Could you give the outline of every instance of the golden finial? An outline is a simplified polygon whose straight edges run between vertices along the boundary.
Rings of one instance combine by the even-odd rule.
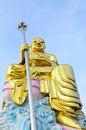
[[[25,31],[27,27],[27,25],[22,21],[18,26],[18,28],[22,33],[24,41],[24,44],[26,42],[25,33]]]

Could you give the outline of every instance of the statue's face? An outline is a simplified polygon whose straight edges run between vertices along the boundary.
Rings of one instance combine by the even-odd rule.
[[[32,52],[44,52],[45,47],[45,43],[43,39],[41,38],[34,38],[32,41],[32,46],[31,44]]]

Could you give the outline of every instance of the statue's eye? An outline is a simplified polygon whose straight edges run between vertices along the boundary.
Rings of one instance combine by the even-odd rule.
[[[33,42],[36,43],[36,41]]]

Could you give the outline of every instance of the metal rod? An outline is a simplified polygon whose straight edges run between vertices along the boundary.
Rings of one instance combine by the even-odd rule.
[[[26,43],[25,31],[23,30],[21,30],[23,35],[24,43]]]
[[[28,94],[29,96],[28,97],[30,109],[30,113],[31,125],[31,130],[36,130],[36,123],[34,109],[33,99],[32,90],[31,82],[30,75],[30,68],[28,64],[29,63],[28,60],[28,51],[25,51],[25,56],[26,70],[27,76],[28,90]]]
[[[25,58],[26,70],[27,78],[28,92],[28,100],[30,108],[30,112],[31,126],[31,130],[36,130],[36,122],[35,118],[34,105],[33,101],[32,88],[30,74],[29,60],[28,55],[29,57],[29,51],[25,51]],[[18,29],[20,29],[21,30],[23,35],[24,43],[26,43],[25,32],[27,25],[26,25],[22,22],[18,25]]]

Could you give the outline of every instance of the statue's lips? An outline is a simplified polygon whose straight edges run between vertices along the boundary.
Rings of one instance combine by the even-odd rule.
[[[42,49],[42,46],[40,45],[35,46],[37,47],[41,47]]]
[[[45,48],[41,46],[37,46],[36,45],[35,49],[41,50]]]

